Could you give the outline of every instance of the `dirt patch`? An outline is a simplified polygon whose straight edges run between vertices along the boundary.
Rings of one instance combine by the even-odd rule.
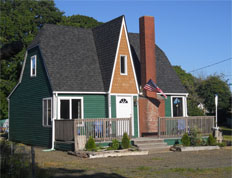
[[[48,169],[54,172],[55,177],[104,177],[153,177],[188,177],[191,175],[194,177],[211,177],[209,178],[218,177],[231,177],[232,173],[232,149],[228,148],[224,149],[207,151],[189,152],[176,152],[158,153],[154,153],[144,156],[138,156],[118,157],[110,158],[88,159],[83,159],[67,154],[67,152],[58,151],[44,152],[42,148],[35,148],[36,154],[36,161],[40,167]]]

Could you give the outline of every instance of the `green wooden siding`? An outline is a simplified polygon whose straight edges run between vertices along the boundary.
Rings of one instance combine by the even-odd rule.
[[[91,94],[87,95],[87,94],[82,95],[72,94],[60,94],[57,96],[64,96],[73,97],[77,96],[79,97],[83,97],[84,107],[84,118],[108,118],[108,99],[107,95],[99,95]]]
[[[134,137],[138,137],[138,115],[137,104],[135,105],[134,103]],[[137,101],[137,96],[135,96],[134,95],[133,100],[132,102]]]
[[[116,96],[111,96],[111,118],[116,118]]]
[[[167,96],[167,99],[165,99],[165,117],[171,117],[171,96]]]
[[[10,99],[10,120],[9,118],[10,140],[12,141],[21,142],[27,144],[49,147],[51,146],[51,138],[52,132],[51,127],[42,127],[42,99],[47,97],[51,97],[52,95],[50,86],[44,66],[42,58],[38,47],[28,50],[28,55],[26,61],[25,67],[21,83],[19,85],[11,96]],[[36,77],[30,77],[30,59],[32,55],[37,55],[37,73]]]

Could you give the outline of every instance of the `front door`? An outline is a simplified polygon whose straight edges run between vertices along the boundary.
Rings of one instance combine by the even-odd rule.
[[[116,99],[116,104],[117,102],[116,109],[117,113],[116,111],[117,118],[132,118],[131,123],[132,121],[132,135],[134,135],[134,130],[133,117],[132,110],[133,112],[132,100],[132,96],[117,96]],[[126,124],[126,126],[121,123],[119,122],[117,126],[118,127],[117,131],[118,129],[118,134],[116,135],[123,135],[122,131],[120,131],[121,129],[119,128],[123,126],[122,125],[124,126],[122,127],[127,127],[128,129],[128,135],[129,133],[129,124]]]

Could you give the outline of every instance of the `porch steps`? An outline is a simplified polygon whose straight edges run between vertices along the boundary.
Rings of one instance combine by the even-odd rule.
[[[138,150],[146,151],[144,150],[151,152],[165,152],[169,151],[170,146],[167,145],[167,143],[165,143],[163,139],[151,137],[139,137],[141,138],[136,138],[131,140],[134,142],[134,146],[135,145],[140,149]]]

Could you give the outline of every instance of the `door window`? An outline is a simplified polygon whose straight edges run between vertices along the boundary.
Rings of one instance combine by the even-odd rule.
[[[172,110],[173,108],[173,117],[183,116],[183,98],[181,97],[173,97],[172,99],[172,103],[173,107]]]

